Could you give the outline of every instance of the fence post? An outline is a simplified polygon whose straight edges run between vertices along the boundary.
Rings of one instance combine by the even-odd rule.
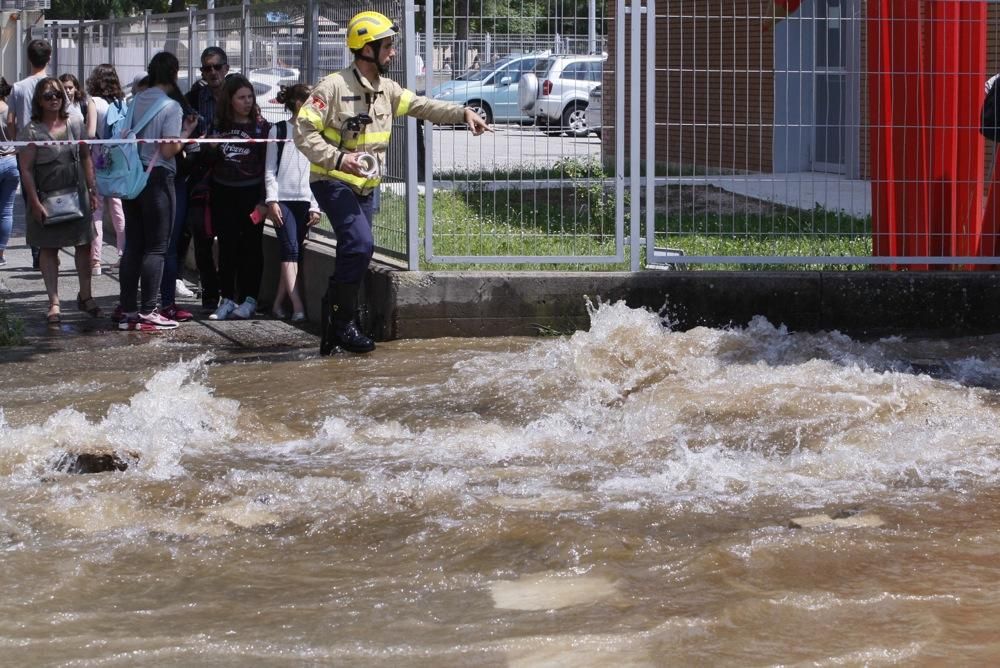
[[[80,17],[78,24],[78,60],[77,65],[78,73],[77,75],[79,79],[83,80],[84,60],[84,19]]]
[[[312,87],[317,81],[316,72],[318,61],[317,53],[318,43],[318,3],[314,0],[308,0],[305,17],[305,26],[304,61],[302,69],[304,73],[304,82]]]
[[[146,9],[143,16],[144,24],[144,54],[143,69],[147,67],[151,57],[150,52],[150,21],[151,11],[150,9]]]
[[[417,190],[418,178],[417,122],[424,122],[409,116],[406,119],[406,167],[405,171],[406,213],[406,223],[407,241],[406,250],[408,269],[414,271],[419,270],[419,233],[418,194]],[[413,0],[404,0],[404,31],[405,57],[406,87],[413,91],[417,87],[416,57],[416,12]]]
[[[434,133],[426,131],[430,125],[425,123],[424,142],[424,182],[425,186],[424,207],[425,220],[424,225],[424,245],[425,257],[429,260],[434,256],[433,247],[433,229],[434,225],[433,212],[433,141]],[[425,54],[425,89],[429,94],[434,84],[434,21],[435,15],[433,2],[427,2],[424,6]]]
[[[195,59],[199,57],[199,51],[195,48],[194,33],[194,25],[196,20],[195,7],[188,7],[188,15],[189,19],[188,30],[188,54],[187,63],[188,77],[187,81],[189,86],[193,86],[195,81],[194,76],[194,65]]]
[[[241,70],[244,76],[248,76],[249,72],[249,60],[248,56],[249,42],[249,21],[250,9],[249,0],[243,0],[241,7],[241,37],[240,41],[241,45]]]
[[[113,66],[115,65],[115,49],[116,21],[113,13],[109,15],[108,24],[108,58],[107,63]]]
[[[641,122],[640,113],[642,108],[640,92],[641,82],[641,15],[643,11],[642,0],[632,0],[630,28],[630,81],[629,102],[630,106],[629,125],[629,151],[630,229],[629,233],[630,245],[630,271],[637,272],[640,268],[640,225],[641,219],[639,206],[641,198],[640,167],[640,152]]]
[[[655,61],[656,57],[656,0],[646,0],[646,42],[643,49],[646,58],[645,71],[646,84],[642,94],[645,99],[645,124],[643,129],[645,133],[645,169],[645,211],[647,266],[652,258],[655,241],[655,157],[656,85]]]
[[[614,166],[616,244],[625,240],[624,222],[625,200],[624,196],[625,186],[625,78],[626,74],[625,55],[625,24],[629,9],[624,0],[616,0],[614,27],[616,32],[615,43],[616,48],[614,81],[615,91],[614,147],[615,151]],[[624,256],[624,247],[619,252]]]

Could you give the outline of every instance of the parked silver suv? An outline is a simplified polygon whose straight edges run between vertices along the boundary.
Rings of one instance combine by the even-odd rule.
[[[591,89],[600,83],[606,55],[561,55],[541,58],[536,62],[534,72],[524,74],[518,85],[518,100],[521,110],[534,119],[536,124],[553,137],[565,132],[572,136],[582,137],[590,133],[585,114]]]

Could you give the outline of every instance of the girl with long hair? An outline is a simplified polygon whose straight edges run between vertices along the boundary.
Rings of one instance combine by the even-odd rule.
[[[310,163],[290,140],[285,145],[268,142],[266,152],[265,181],[267,217],[275,227],[280,249],[279,281],[271,313],[278,318],[285,318],[284,303],[287,298],[292,305],[291,322],[303,322],[305,318],[299,268],[302,257],[302,249],[309,227],[320,221],[320,210],[310,187]],[[282,86],[276,98],[294,118],[302,105],[309,97],[311,88],[303,83],[288,87]],[[271,128],[269,139],[292,138],[291,123],[285,119]]]
[[[175,215],[174,177],[176,172],[175,156],[183,149],[183,141],[190,137],[197,124],[197,117],[184,117],[180,105],[169,95],[176,89],[179,64],[176,56],[168,52],[160,52],[153,56],[147,69],[149,87],[132,99],[132,123],[134,127],[148,114],[156,110],[152,120],[136,132],[139,139],[179,139],[170,143],[146,143],[138,145],[143,168],[150,170],[147,183],[136,199],[124,200],[126,244],[120,272],[121,302],[124,318],[119,324],[119,330],[152,332],[177,327],[177,322],[162,315],[156,307],[161,281],[165,256]],[[137,301],[141,282],[142,302]]]
[[[119,78],[113,65],[100,63],[92,72],[86,82],[86,88],[95,116],[95,137],[99,139],[110,139],[106,121],[110,112],[115,119],[124,117],[127,109]],[[116,235],[115,242],[118,257],[111,267],[118,267],[124,251],[125,239],[125,219],[121,200],[113,197],[98,197],[98,205],[94,211],[95,239],[92,246],[92,266],[96,268],[95,273],[99,273],[102,257],[104,212],[108,212]]]
[[[255,313],[263,268],[262,221],[268,212],[264,200],[265,145],[234,142],[218,145],[212,152],[211,216],[219,245],[219,279],[222,302],[209,319],[218,320],[251,318]],[[216,118],[211,136],[234,140],[263,139],[269,135],[270,125],[261,115],[252,83],[241,75],[232,75],[226,79],[216,111]]]

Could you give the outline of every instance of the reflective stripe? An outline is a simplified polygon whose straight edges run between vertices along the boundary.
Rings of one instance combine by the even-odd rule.
[[[380,132],[365,132],[361,137],[363,140],[362,144],[366,146],[371,146],[379,143],[388,144],[391,137],[391,129],[390,131]]]
[[[339,145],[341,138],[341,134],[333,128],[327,127],[322,129],[322,135],[329,141],[335,144]]]
[[[367,189],[377,187],[380,182],[380,178],[374,178],[370,179],[363,177],[356,176],[337,170],[327,170],[317,165],[313,164],[309,166],[311,172],[339,180],[361,189]]]
[[[414,93],[406,89],[404,89],[394,114],[398,116],[404,115],[408,112],[411,103],[415,97]]]
[[[312,123],[317,130],[323,129],[323,120],[321,115],[309,105],[303,105],[298,112],[298,116]]]

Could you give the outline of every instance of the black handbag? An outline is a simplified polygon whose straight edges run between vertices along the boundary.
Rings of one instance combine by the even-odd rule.
[[[77,220],[85,216],[81,203],[79,187],[74,187],[55,191],[50,193],[39,193],[39,199],[47,214],[46,218],[42,221],[42,225],[52,225]]]
[[[49,181],[49,187],[54,189],[44,191],[39,189],[38,194],[40,202],[48,215],[42,222],[43,226],[55,225],[84,218],[88,215],[84,208],[86,195],[81,192],[80,185],[84,177],[82,173],[78,146],[73,146],[71,152],[73,182],[67,182],[68,179],[59,179],[61,187],[57,187]],[[75,140],[72,125],[67,125],[67,139]],[[35,169],[36,183],[39,183],[38,164],[36,160]]]

